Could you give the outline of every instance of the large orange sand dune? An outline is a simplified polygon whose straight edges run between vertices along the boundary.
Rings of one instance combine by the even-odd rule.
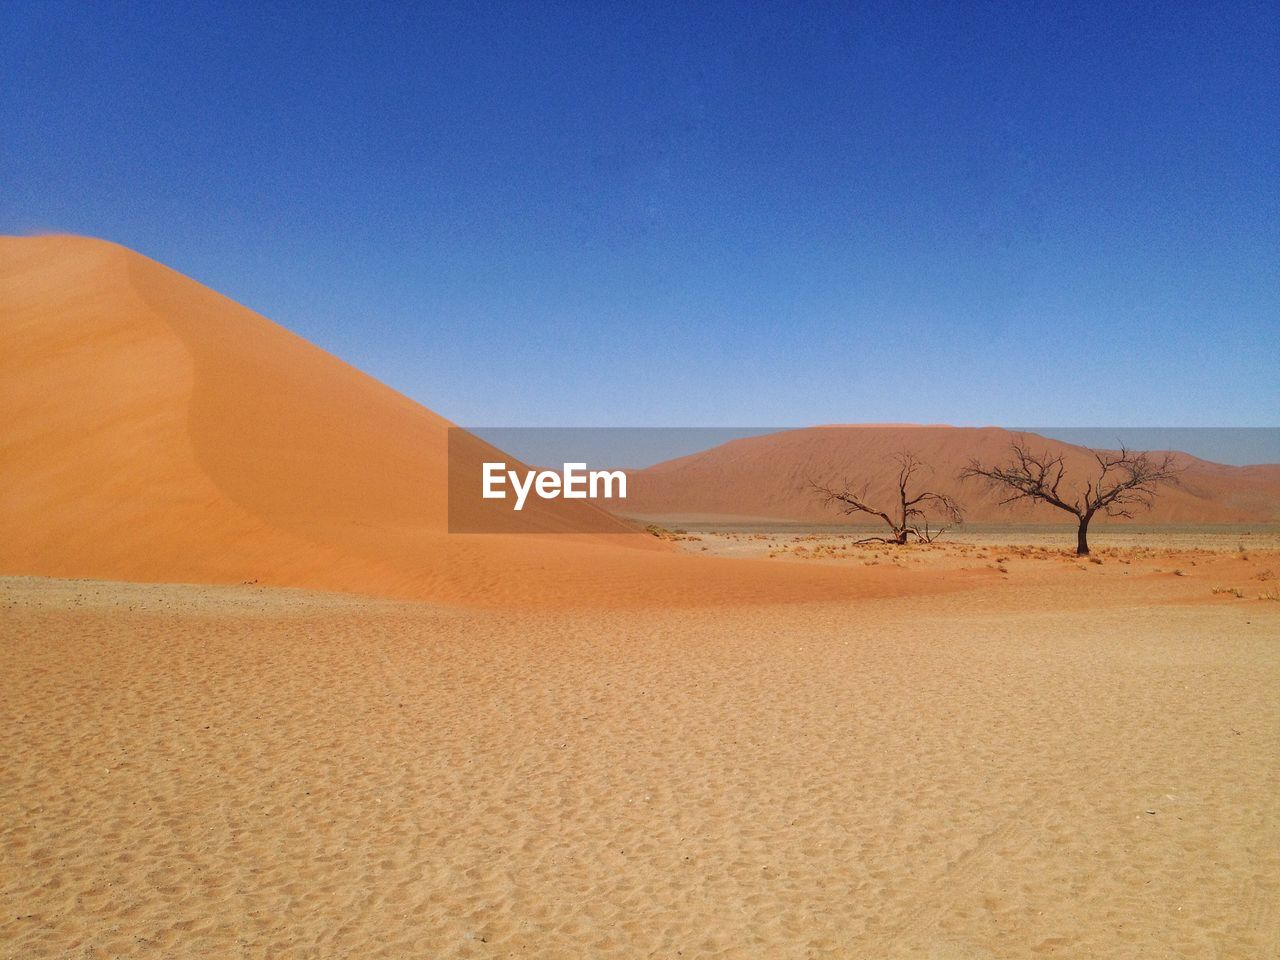
[[[0,573],[165,582],[258,583],[476,603],[618,602],[821,597],[890,588],[865,579],[856,587],[844,576],[676,556],[664,545],[581,503],[529,508],[526,535],[451,535],[447,533],[447,420],[247,309],[156,262],[109,242],[77,237],[0,238],[0,495]],[[566,535],[564,531],[609,529],[618,532]],[[474,457],[490,449],[476,440]]]

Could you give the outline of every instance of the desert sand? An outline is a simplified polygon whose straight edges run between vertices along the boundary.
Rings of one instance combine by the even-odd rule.
[[[167,586],[13,578],[0,587],[3,767],[0,955],[7,957],[743,957],[1274,957],[1280,944],[1280,603],[1255,598],[1275,586],[1280,554],[1107,554],[1098,565],[1059,554],[1011,559],[1002,575],[984,558],[933,551],[943,567],[969,568],[967,587],[942,593],[818,603],[671,609],[483,610],[256,587]],[[1240,585],[1244,600],[1212,589]]]
[[[203,286],[121,247],[81,237],[0,239],[0,757],[0,958],[891,957],[1275,957],[1280,946],[1280,545],[1268,530],[1120,541],[1098,530],[1091,560],[1063,552],[1070,539],[1002,542],[999,532],[899,550],[851,545],[849,536],[770,532],[645,533],[584,503],[539,504],[510,532],[482,536],[448,532],[448,421]],[[1232,474],[1208,501],[1173,511],[1189,523],[1232,522],[1268,503],[1269,473]],[[714,456],[704,478],[733,480]]]

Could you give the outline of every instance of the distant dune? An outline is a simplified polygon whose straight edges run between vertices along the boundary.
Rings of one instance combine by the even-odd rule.
[[[738,516],[832,523],[843,520],[839,512],[821,502],[808,483],[809,477],[828,484],[869,482],[869,500],[887,505],[893,503],[894,453],[910,450],[930,465],[929,488],[956,497],[964,504],[968,521],[1004,523],[1071,522],[1070,515],[1045,505],[1000,506],[1001,497],[977,482],[961,482],[957,476],[972,457],[988,463],[1003,462],[1017,434],[996,427],[962,428],[945,426],[855,425],[806,428],[735,440],[706,451],[658,464],[634,474],[625,512],[640,516]],[[1180,486],[1164,489],[1150,512],[1139,513],[1134,522],[1189,524],[1280,521],[1280,465],[1237,467],[1215,464],[1179,452],[1175,458],[1182,471]],[[1033,435],[1025,435],[1034,449],[1064,456],[1069,478],[1083,482],[1098,471],[1088,449]]]
[[[844,577],[683,556],[584,503],[533,504],[519,521],[531,534],[461,535],[447,533],[447,420],[240,305],[141,255],[107,242],[77,237],[0,238],[0,558],[0,573],[163,582],[257,583],[483,604],[677,602],[776,596],[798,599],[876,591],[875,583],[852,587]],[[473,455],[478,460],[493,450],[476,440]]]

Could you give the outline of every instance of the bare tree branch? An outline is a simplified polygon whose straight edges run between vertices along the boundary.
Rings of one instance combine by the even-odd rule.
[[[855,542],[878,542],[904,544],[912,535],[925,542],[932,542],[945,531],[946,527],[933,529],[929,523],[928,512],[939,514],[946,520],[956,524],[962,522],[962,510],[959,504],[948,495],[931,491],[912,493],[913,481],[919,472],[929,469],[915,454],[905,451],[893,457],[898,468],[896,478],[897,505],[892,516],[889,511],[872,505],[868,499],[869,482],[864,482],[856,489],[847,483],[839,488],[821,484],[810,478],[807,483],[823,498],[825,504],[837,504],[845,515],[861,513],[880,518],[887,524],[892,532],[892,537],[870,537]]]
[[[1019,437],[1011,445],[1011,459],[1004,465],[986,466],[974,460],[961,472],[962,479],[978,479],[1009,494],[1000,503],[1007,504],[1026,499],[1044,502],[1076,516],[1079,522],[1077,552],[1087,554],[1087,524],[1099,510],[1113,517],[1132,518],[1136,509],[1149,509],[1160,486],[1178,482],[1180,472],[1171,452],[1157,457],[1147,452],[1130,450],[1122,445],[1118,451],[1091,451],[1098,466],[1097,474],[1086,481],[1083,492],[1073,497],[1060,491],[1065,474],[1063,455],[1037,454],[1030,449],[1024,437]]]

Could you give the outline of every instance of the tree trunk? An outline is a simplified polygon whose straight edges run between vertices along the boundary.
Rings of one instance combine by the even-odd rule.
[[[1077,536],[1077,550],[1076,552],[1078,556],[1088,555],[1090,551],[1087,540],[1087,533],[1088,527],[1092,514],[1080,515]]]

